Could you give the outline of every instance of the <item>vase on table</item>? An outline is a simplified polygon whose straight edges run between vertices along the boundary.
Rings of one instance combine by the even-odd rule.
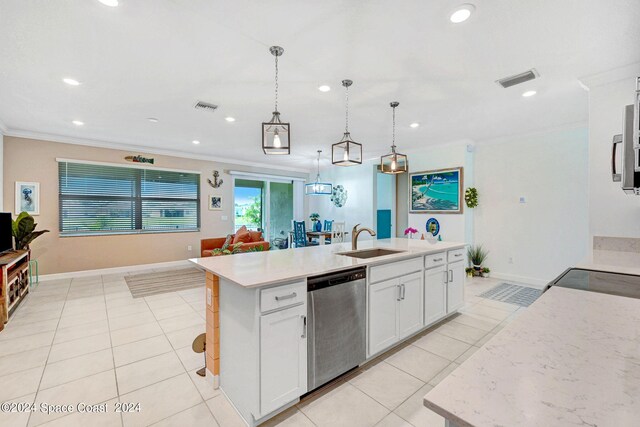
[[[316,221],[314,227],[316,232],[321,232],[322,230],[322,225],[320,221]]]

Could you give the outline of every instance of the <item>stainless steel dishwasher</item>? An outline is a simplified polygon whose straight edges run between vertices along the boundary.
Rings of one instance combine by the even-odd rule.
[[[308,391],[313,390],[364,362],[366,358],[366,268],[360,268],[307,278],[308,295]]]

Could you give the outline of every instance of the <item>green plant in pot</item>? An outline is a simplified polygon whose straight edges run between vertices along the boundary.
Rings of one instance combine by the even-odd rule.
[[[471,267],[467,267],[465,270],[467,277],[473,277],[474,273],[474,269]]]
[[[481,273],[482,277],[488,278],[489,276],[490,278],[490,269],[486,267],[483,267]]]
[[[49,230],[35,230],[37,224],[32,216],[26,212],[21,212],[16,219],[12,221],[12,233],[15,240],[15,250],[30,250],[29,246],[33,240],[45,233],[49,232]]]
[[[473,187],[470,187],[466,189],[464,199],[465,197],[465,202],[467,207],[470,208],[474,208],[478,206],[478,194],[477,189]]]
[[[473,245],[468,248],[467,254],[469,262],[478,273],[482,270],[482,265],[486,259],[489,252],[482,247],[482,245]]]

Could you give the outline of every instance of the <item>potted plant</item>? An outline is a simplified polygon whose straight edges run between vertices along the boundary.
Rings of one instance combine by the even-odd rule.
[[[407,235],[409,239],[412,239],[414,234],[418,233],[418,230],[414,228],[410,227],[409,226],[406,230],[405,228],[404,234],[406,237]]]
[[[490,269],[486,267],[484,267],[481,273],[482,277],[487,278],[491,277],[490,276]]]
[[[466,273],[469,278],[473,277],[474,273],[474,269],[471,267],[467,267],[465,270]]]
[[[467,207],[470,208],[474,208],[478,206],[478,193],[476,189],[476,188],[471,187],[466,189],[464,199],[465,197],[465,202]]]
[[[320,215],[317,213],[311,213],[309,217],[313,224],[313,230],[317,231],[321,231]]]
[[[488,255],[488,251],[487,251],[480,245],[473,245],[468,248],[468,254],[467,252],[469,262],[473,267],[476,272],[480,273],[482,269],[482,265]]]
[[[35,230],[37,224],[32,216],[26,212],[21,212],[16,219],[12,221],[12,233],[15,240],[15,250],[30,250],[29,246],[32,241],[43,234],[49,232],[49,230]]]

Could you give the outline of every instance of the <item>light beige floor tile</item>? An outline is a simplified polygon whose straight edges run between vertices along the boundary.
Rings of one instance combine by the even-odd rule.
[[[143,312],[150,312],[150,309],[144,301],[137,301],[133,303],[121,306],[108,307],[107,311],[109,318],[130,315]]]
[[[440,372],[433,378],[429,381],[429,385],[435,386],[452,373],[459,365],[458,363],[453,362]]]
[[[427,383],[451,362],[450,361],[420,348],[410,345],[387,358],[386,362]]]
[[[455,360],[455,362],[460,364],[469,359],[475,352],[479,350],[479,347],[473,346],[471,346],[468,350]]]
[[[55,331],[49,331],[43,333],[35,334],[24,337],[17,338],[4,341],[0,344],[0,357],[23,352],[45,346],[50,346],[53,340]]]
[[[160,335],[155,337],[150,338],[119,346],[113,348],[113,353],[116,367],[132,363],[137,361],[169,352],[173,350],[170,343],[164,335]]]
[[[394,413],[390,413],[374,427],[413,427],[409,423]],[[427,427],[429,426],[424,426]]]
[[[115,408],[117,399],[113,399],[106,402],[96,403],[82,410],[86,412],[76,412],[46,423],[41,425],[43,427],[84,427],[88,426],[93,427],[122,427],[122,421],[120,413],[115,412]],[[98,412],[103,410],[107,412]]]
[[[111,345],[108,333],[105,333],[76,340],[53,345],[48,359],[48,363],[52,363],[79,356],[110,348]]]
[[[46,310],[34,312],[27,312],[23,314],[16,312],[14,320],[15,324],[21,324],[41,322],[47,320],[56,320],[60,318],[62,311],[58,309],[52,310]]]
[[[177,307],[187,305],[187,303],[175,293],[169,294],[163,294],[155,296],[149,297],[144,297],[149,307],[154,311],[169,307]]]
[[[260,425],[260,427],[314,427],[314,425],[309,418],[308,418],[294,406],[281,413]]]
[[[58,327],[60,329],[79,326],[94,323],[100,320],[106,319],[106,312],[101,311],[94,313],[88,313],[72,316],[66,316],[60,319]]]
[[[507,318],[511,313],[504,310],[499,309],[486,305],[479,303],[481,304],[476,304],[469,308],[464,310],[465,313],[474,314],[490,318],[501,321]]]
[[[468,313],[464,313],[457,316],[452,319],[453,322],[459,323],[489,332],[498,325],[500,321],[482,316]]]
[[[197,369],[189,370],[189,375],[192,381],[195,385],[204,400],[208,400],[221,394],[220,389],[214,389],[214,383],[213,376],[208,373],[205,377],[201,377],[196,373]]]
[[[27,426],[28,421],[30,414],[28,411],[17,412],[8,412],[0,411],[0,426],[15,427],[23,427]],[[35,393],[15,399],[7,401],[11,403],[22,404],[32,404],[35,398]]]
[[[440,333],[433,331],[414,342],[412,344],[432,353],[452,361],[454,360],[464,353],[471,345]]]
[[[152,311],[156,319],[160,320],[172,318],[178,316],[195,313],[194,312],[193,308],[184,301],[175,306],[170,306],[154,309]]]
[[[219,427],[218,423],[215,420],[206,403],[203,402],[193,407],[178,413],[155,424],[154,427],[174,427],[197,426],[202,426]]]
[[[92,313],[90,314],[101,312],[106,312],[106,305],[103,300],[102,302],[73,307],[65,307],[62,314],[62,317],[74,316],[83,314],[88,313]]]
[[[109,326],[111,331],[114,331],[131,327],[143,325],[149,323],[153,323],[157,321],[150,311],[144,311],[139,313],[111,318],[109,320]]]
[[[65,328],[58,328],[58,329],[54,338],[54,344],[57,344],[75,340],[95,335],[104,334],[109,332],[109,326],[106,319],[102,319],[95,322],[89,323],[82,325]]]
[[[0,346],[5,341],[9,339],[19,338],[27,336],[56,330],[57,324],[57,320],[44,320],[44,321],[22,324],[13,324],[13,322],[7,324],[4,329],[0,334]]]
[[[481,347],[494,337],[497,334],[493,333],[489,333],[481,339],[475,344],[475,346],[480,347]]]
[[[187,346],[180,349],[176,350],[178,356],[185,367],[185,369],[190,370],[197,369],[204,366],[205,362],[203,353],[198,353],[194,352],[191,346]]]
[[[197,325],[193,326],[166,334],[174,349],[178,349],[192,344],[193,340],[199,335],[207,331],[205,325]]]
[[[484,336],[488,333],[482,330],[458,323],[454,322],[450,322],[445,324],[444,324],[436,329],[437,332],[450,337],[473,345]]]
[[[3,376],[0,381],[0,402],[12,400],[16,398],[34,393],[38,390],[38,386],[41,378],[44,367],[42,366],[17,372]]]
[[[515,311],[519,308],[519,305],[507,303],[505,302],[493,300],[486,298],[481,298],[480,304],[482,304],[493,308],[502,310],[511,313]]]
[[[185,370],[175,352],[171,352],[136,362],[116,368],[116,372],[120,394],[124,394],[161,381],[185,372]]]
[[[117,391],[114,370],[104,372],[94,375],[48,389],[39,391],[36,397],[36,404],[46,403],[52,405],[66,405],[81,402],[89,404],[104,402],[117,397]],[[47,414],[43,412],[33,412],[28,425],[33,426],[54,420],[68,414],[60,413],[55,413]]]
[[[108,348],[107,349],[68,359],[53,363],[48,363],[44,371],[40,388],[42,390],[79,379],[114,368],[112,349]]]
[[[300,411],[304,413],[313,423],[320,427],[327,426],[361,427],[372,426],[383,419],[389,413],[388,409],[350,384],[346,382],[324,395],[314,400],[308,404],[299,406]]]
[[[394,411],[398,415],[407,421],[412,425],[416,427],[445,427],[445,419],[425,407],[423,401],[424,397],[433,387],[428,384],[415,393]]]
[[[113,346],[118,346],[163,334],[163,331],[157,323],[148,323],[146,324],[117,330],[111,332],[111,337]]]
[[[191,311],[190,313],[182,315],[161,320],[159,320],[159,324],[165,333],[168,333],[187,328],[188,327],[199,325],[206,329],[206,325],[201,316],[198,316],[195,312]]]
[[[142,410],[138,413],[123,413],[123,419],[125,427],[146,426],[190,408],[202,402],[202,398],[186,373],[120,396],[120,402],[139,402]]]
[[[240,416],[222,393],[219,395],[206,401],[206,403],[216,420],[221,427],[246,427],[246,425]]]
[[[38,348],[2,357],[0,357],[0,378],[8,374],[14,373],[18,370],[25,370],[45,365],[50,349],[48,346]],[[1,347],[4,344],[0,344]]]
[[[395,408],[424,385],[424,382],[385,362],[381,362],[357,375],[356,377],[349,380],[350,383],[392,411]]]

